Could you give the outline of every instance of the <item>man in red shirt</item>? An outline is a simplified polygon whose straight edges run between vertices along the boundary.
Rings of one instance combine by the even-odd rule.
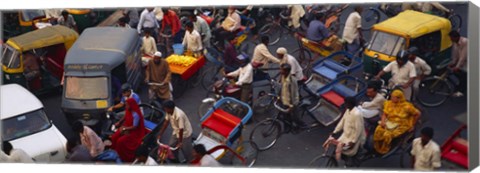
[[[171,43],[166,45],[170,45],[174,44],[171,42],[175,40],[178,40],[174,42],[177,43],[181,42],[181,39],[179,39],[178,34],[181,28],[180,20],[176,13],[174,11],[167,8],[163,8],[162,10],[163,14],[163,18],[161,22],[160,34],[161,33],[165,33],[163,34],[170,35],[171,33],[171,38],[165,40]],[[166,48],[169,49],[171,48]]]

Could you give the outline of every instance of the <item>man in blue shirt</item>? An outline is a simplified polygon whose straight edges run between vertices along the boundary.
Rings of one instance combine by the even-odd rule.
[[[316,20],[311,21],[307,30],[307,36],[306,34],[307,39],[317,42],[320,42],[325,39],[329,37],[330,37],[330,32],[323,22],[324,14],[322,13],[318,13],[314,16]]]
[[[121,102],[109,108],[108,107],[108,112],[112,112],[116,109],[119,109],[124,108],[126,100],[129,98],[134,98],[137,103],[138,104],[140,105],[141,104],[141,100],[138,94],[134,93],[132,89],[130,84],[126,83],[121,86],[121,87],[123,98],[122,96]],[[123,119],[125,112],[124,111],[117,113],[116,119],[120,119],[121,116],[121,120],[119,122],[123,121]]]

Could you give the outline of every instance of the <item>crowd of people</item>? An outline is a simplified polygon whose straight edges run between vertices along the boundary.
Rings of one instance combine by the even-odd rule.
[[[205,146],[192,144],[192,125],[186,113],[175,104],[172,96],[171,71],[164,57],[172,53],[170,46],[162,52],[157,49],[158,44],[182,43],[187,51],[198,53],[211,46],[211,39],[215,38],[215,44],[219,44],[225,65],[225,77],[237,78],[234,84],[241,89],[241,101],[248,103],[252,89],[252,82],[263,79],[269,79],[270,76],[258,68],[268,68],[270,62],[280,65],[281,82],[280,102],[288,108],[289,118],[299,126],[306,126],[298,116],[296,111],[299,100],[299,87],[306,78],[298,61],[285,47],[277,48],[275,57],[268,49],[269,36],[260,36],[260,42],[254,49],[251,60],[237,59],[239,54],[236,48],[236,34],[243,27],[241,18],[235,7],[231,6],[225,19],[219,28],[211,28],[203,18],[192,13],[188,17],[189,21],[185,25],[185,33],[181,34],[180,19],[175,9],[146,8],[139,13],[136,9],[127,9],[123,11],[124,16],[118,20],[117,27],[134,28],[142,37],[142,51],[146,68],[146,76],[144,80],[149,86],[149,99],[156,99],[161,103],[166,115],[157,139],[161,139],[168,125],[173,129],[168,145],[180,148],[187,163],[195,160],[195,164],[205,166],[221,166],[212,156],[208,155]],[[375,81],[368,84],[367,96],[370,100],[361,104],[353,97],[344,98],[346,110],[333,132],[324,145],[326,149],[331,143],[336,145],[336,158],[340,161],[342,155],[355,156],[366,140],[365,128],[373,135],[373,148],[377,154],[386,154],[391,148],[392,140],[413,130],[422,113],[411,103],[422,79],[431,74],[431,67],[417,53],[418,49],[413,47],[408,50],[400,51],[395,61],[391,62],[376,75],[374,79],[379,79],[387,73],[391,73],[390,88],[399,87],[391,92],[389,100],[379,93],[380,87]],[[149,156],[149,151],[140,145],[146,133],[142,110],[139,107],[141,100],[128,83],[121,86],[122,93],[121,102],[107,109],[108,111],[125,110],[117,114],[120,121],[115,124],[117,130],[105,141],[91,129],[77,121],[72,127],[76,135],[67,142],[66,147],[69,154],[66,162],[92,162],[103,153],[114,150],[122,162],[130,163],[135,161],[147,165],[157,165],[156,161]],[[411,152],[415,169],[422,170],[431,170],[440,166],[438,145],[432,139],[434,129],[426,127],[421,130],[421,137],[414,140]],[[455,95],[460,96],[466,92],[466,84],[467,38],[463,37],[456,31],[451,31],[449,35],[453,45],[452,55],[454,60],[450,66],[459,78],[460,84]],[[361,29],[361,15],[363,8],[357,5],[346,21],[342,36],[346,43],[348,52],[355,53],[365,42]],[[306,35],[308,39],[319,43],[333,35],[325,26],[325,14],[319,12],[309,24]],[[9,143],[3,143],[3,150],[0,154],[0,160],[9,160],[13,162],[34,162],[31,158],[19,149],[13,149]],[[65,11],[61,11],[59,15],[48,13],[52,22],[77,30],[74,18]],[[300,5],[288,6],[290,14],[290,26],[294,28],[300,27],[300,20],[306,13],[304,7]],[[426,11],[432,10],[424,3],[421,8]],[[161,33],[170,34],[172,39],[163,37]],[[179,158],[179,151],[173,151],[175,158]],[[246,13],[253,8],[245,8]]]

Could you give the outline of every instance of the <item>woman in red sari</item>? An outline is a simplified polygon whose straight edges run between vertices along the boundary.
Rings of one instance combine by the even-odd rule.
[[[125,118],[123,123],[121,127],[111,136],[112,146],[111,146],[119,155],[123,162],[133,162],[135,158],[135,151],[140,145],[142,140],[145,135],[144,119],[139,107],[135,100],[132,98],[126,99],[125,112]]]

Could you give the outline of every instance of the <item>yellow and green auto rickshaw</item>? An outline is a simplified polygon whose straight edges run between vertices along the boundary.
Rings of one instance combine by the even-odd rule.
[[[57,25],[55,26],[47,27],[33,31],[8,39],[6,43],[2,45],[2,61],[3,80],[5,84],[12,83],[17,83],[27,88],[35,94],[40,94],[50,90],[59,86],[63,73],[63,69],[64,61],[67,50],[71,47],[78,37],[78,35],[75,31],[63,26]]]
[[[451,30],[451,24],[449,20],[445,18],[410,10],[403,11],[396,16],[386,20],[373,26],[372,31],[372,36],[370,41],[364,52],[364,61],[363,61],[365,76],[375,75],[385,67],[389,63],[396,60],[397,53],[401,50],[406,50],[413,46],[418,48],[418,54],[417,56],[425,60],[432,67],[432,74],[436,74],[438,70],[437,66],[451,62],[451,41],[448,35]],[[390,75],[385,75],[385,78],[389,78]]]
[[[44,11],[45,10],[20,10],[22,11],[18,11],[18,18],[19,24],[21,27],[21,33],[24,33],[37,29],[35,26],[35,23],[40,22],[49,22]]]
[[[110,16],[115,10],[108,10],[102,9],[102,10],[82,9],[65,9],[68,13],[72,15],[77,24],[78,29],[80,34],[81,33],[82,33],[84,29],[95,26]]]

